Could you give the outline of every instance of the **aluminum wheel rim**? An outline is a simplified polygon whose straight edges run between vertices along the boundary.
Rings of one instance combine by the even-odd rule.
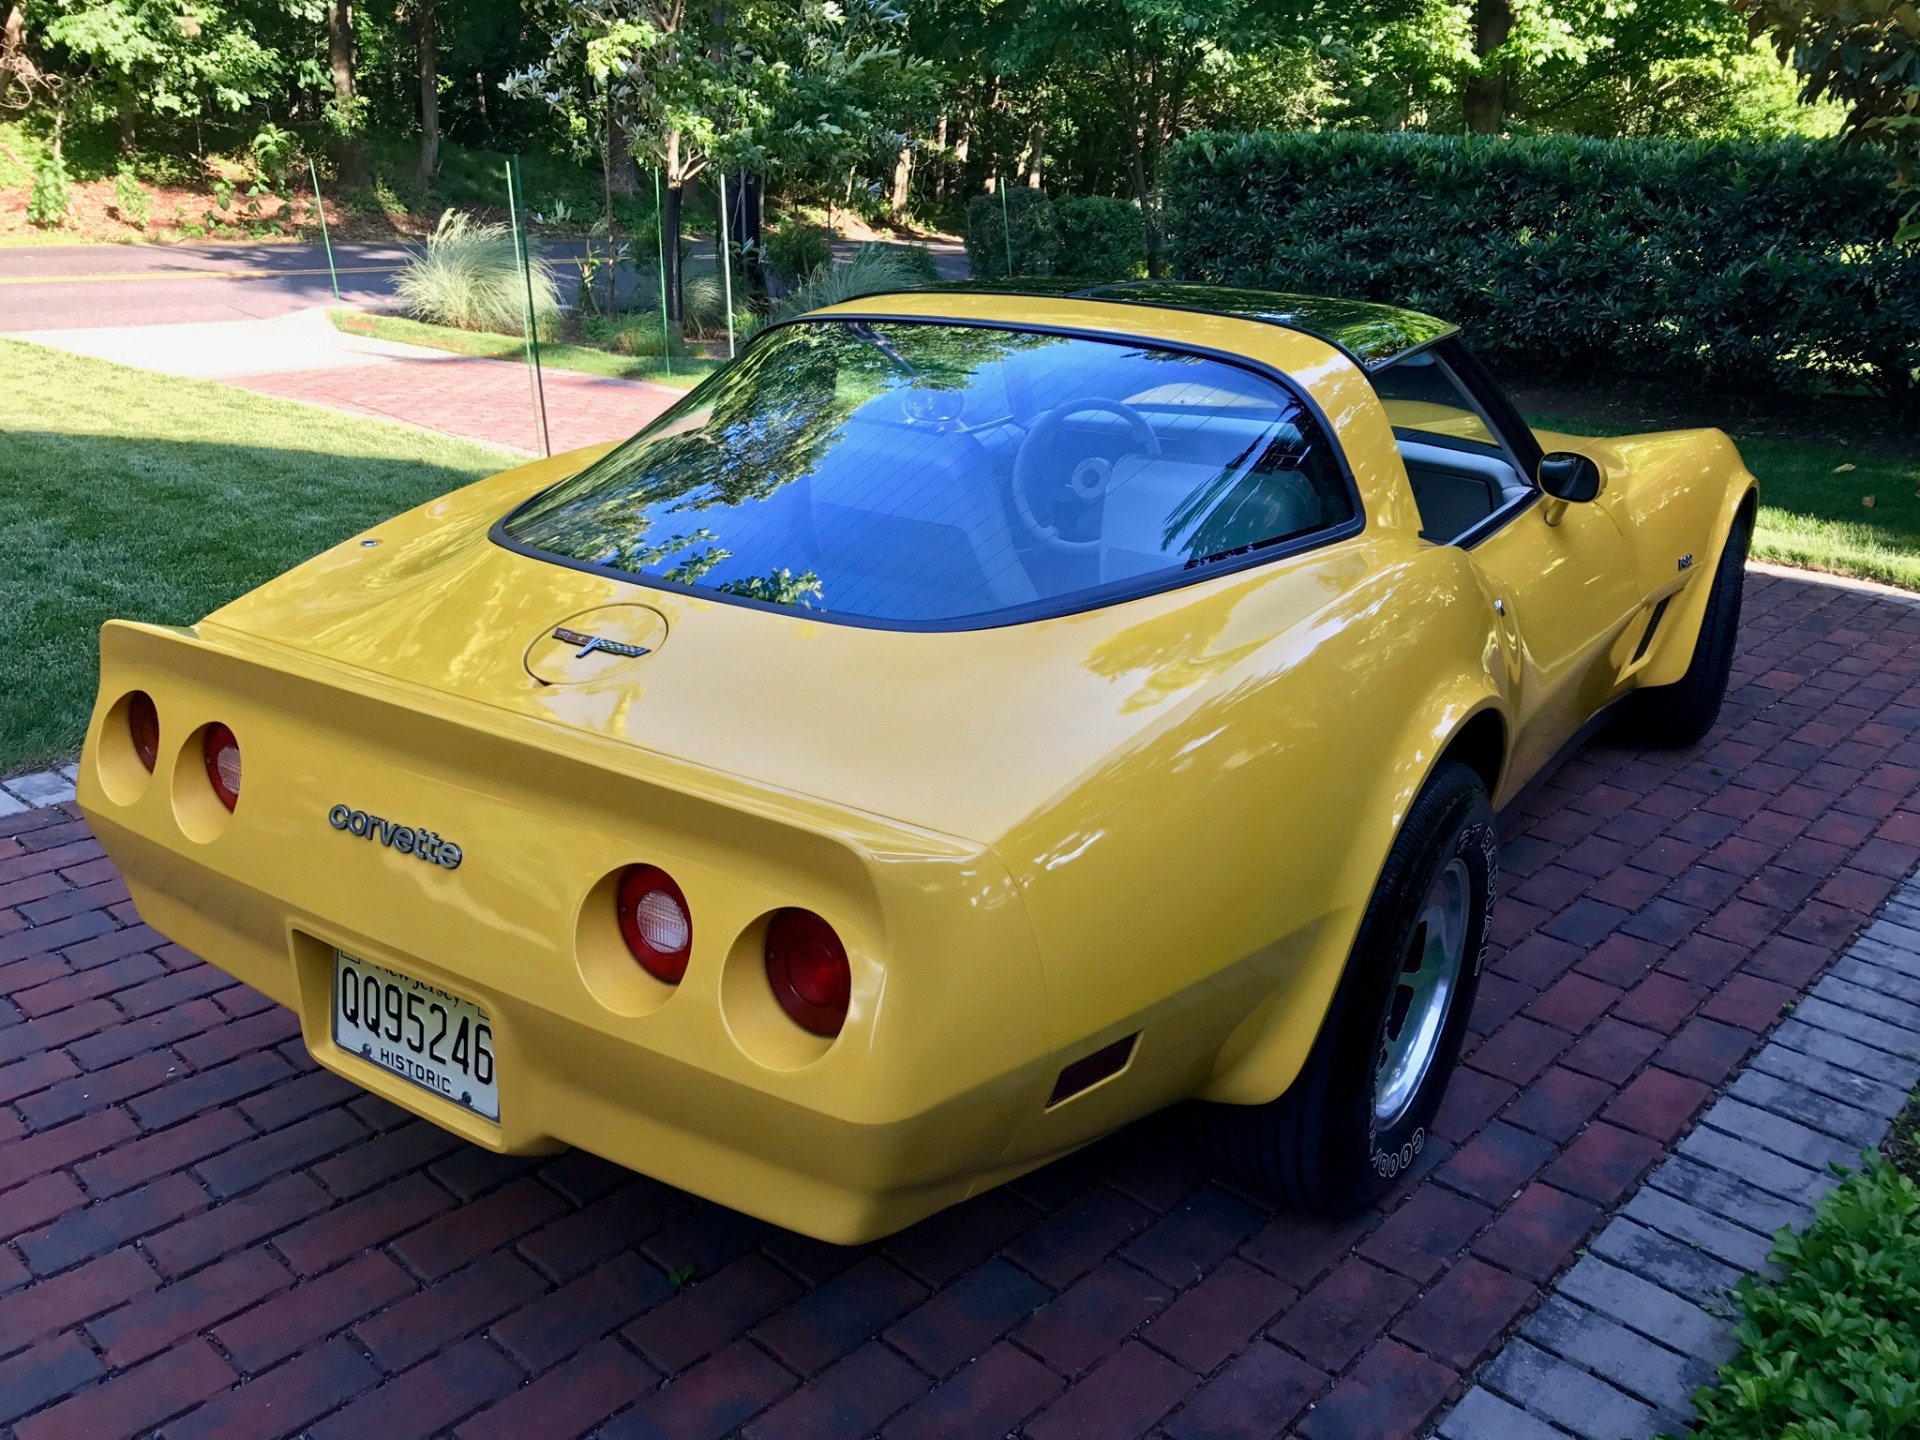
[[[1377,1131],[1390,1130],[1406,1116],[1426,1080],[1438,1052],[1464,960],[1472,884],[1465,862],[1456,856],[1438,873],[1424,899],[1410,944],[1388,998],[1375,1073],[1373,1113]]]

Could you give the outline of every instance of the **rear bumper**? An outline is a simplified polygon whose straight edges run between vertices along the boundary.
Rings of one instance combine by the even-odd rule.
[[[80,802],[149,925],[299,1014],[305,1042],[319,1064],[481,1146],[516,1154],[576,1146],[696,1194],[820,1238],[847,1244],[885,1234],[1047,1158],[1009,1145],[1043,1107],[1058,1064],[1047,1042],[1045,993],[1025,912],[992,851],[749,787],[460,702],[354,686],[303,657],[248,652],[189,633],[111,625],[103,638],[102,688],[81,769]],[[494,1023],[501,1115],[497,1125],[337,1047],[331,1034],[335,947],[480,1003]],[[804,1034],[774,1006],[759,961],[766,917],[789,903],[825,914],[846,941],[856,974],[848,1027],[831,1043]],[[654,983],[615,946],[609,880],[631,863],[661,863],[682,884],[695,920],[693,958],[680,986]],[[463,849],[457,870],[354,837],[329,825],[328,811],[343,803],[429,827]],[[242,798],[231,816],[204,808],[197,728],[215,719],[235,730],[246,763]],[[161,760],[152,776],[137,768],[115,707],[135,687],[152,694],[161,715]]]

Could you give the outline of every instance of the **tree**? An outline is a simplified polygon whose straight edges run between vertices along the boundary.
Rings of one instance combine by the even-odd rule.
[[[80,102],[115,116],[122,150],[132,150],[143,118],[198,116],[205,110],[236,113],[276,91],[281,58],[259,41],[246,15],[210,0],[53,0],[39,14],[49,15],[43,31],[46,45],[65,52],[67,73],[77,84]]]
[[[1736,0],[1749,15],[1753,34],[1770,38],[1782,60],[1789,58],[1804,79],[1803,100],[1831,99],[1846,105],[1845,134],[1849,142],[1886,148],[1894,160],[1896,187],[1913,190],[1920,161],[1920,13],[1913,0]],[[1920,200],[1916,200],[1901,231],[1902,239],[1920,242]]]
[[[351,187],[363,183],[365,176],[365,117],[356,86],[356,49],[352,0],[327,0],[328,54],[333,94],[331,119],[340,141],[339,177],[342,184]]]
[[[423,186],[430,181],[437,168],[440,138],[438,53],[439,49],[439,16],[437,0],[412,0],[413,22],[419,81],[420,143],[415,172],[416,181]]]

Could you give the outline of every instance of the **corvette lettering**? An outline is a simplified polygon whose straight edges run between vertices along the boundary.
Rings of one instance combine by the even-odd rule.
[[[339,803],[328,812],[328,821],[332,827],[357,837],[370,839],[397,851],[450,870],[458,869],[463,857],[461,846],[444,840],[437,832],[403,825]]]
[[[584,634],[561,626],[552,630],[552,638],[568,645],[579,646],[575,659],[583,658],[597,651],[629,658],[637,658],[650,653],[650,648],[609,640],[599,636]]]

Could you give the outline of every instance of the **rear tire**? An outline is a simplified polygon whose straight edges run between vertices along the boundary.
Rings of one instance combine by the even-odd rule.
[[[1678,749],[1702,740],[1717,720],[1728,685],[1740,618],[1745,564],[1753,526],[1752,510],[1743,507],[1731,527],[1714,576],[1691,661],[1682,678],[1673,684],[1636,690],[1626,698],[1616,732],[1626,740],[1653,747]]]
[[[1417,797],[1389,853],[1362,919],[1350,958],[1305,1066],[1290,1090],[1266,1105],[1203,1104],[1199,1116],[1202,1141],[1222,1170],[1294,1207],[1338,1218],[1379,1199],[1418,1158],[1456,1062],[1469,1019],[1487,940],[1497,861],[1495,818],[1483,783],[1468,766],[1443,761]],[[1436,979],[1450,953],[1453,972],[1442,993]]]

